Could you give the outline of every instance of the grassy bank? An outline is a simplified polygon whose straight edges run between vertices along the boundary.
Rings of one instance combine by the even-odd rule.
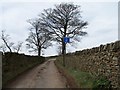
[[[65,77],[67,82],[67,87],[72,88],[78,88],[78,86],[76,82],[74,77],[68,72],[68,70],[55,61],[55,63],[58,69],[61,74],[61,75]]]
[[[58,59],[55,63],[56,63],[56,65],[61,73],[65,74],[64,75],[67,79],[68,83],[71,89],[72,88],[88,88],[94,90],[99,89],[110,88],[110,83],[105,77],[101,76],[94,75],[90,73],[81,71],[71,66],[72,67],[65,66],[67,67],[63,67],[62,62],[62,60],[63,59],[59,58]],[[59,59],[60,59],[61,59],[60,61]]]
[[[23,55],[25,54],[10,53],[5,53],[5,55],[3,55],[2,60],[2,81],[3,87],[11,80],[23,72],[24,72],[29,69],[32,68],[37,65],[43,63],[45,59],[44,58],[44,57],[31,56]]]

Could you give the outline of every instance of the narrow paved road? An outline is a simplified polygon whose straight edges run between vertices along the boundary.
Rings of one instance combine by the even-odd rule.
[[[64,77],[62,76],[61,75],[58,71],[57,68],[54,63],[54,59],[51,59],[44,63],[35,67],[27,72],[17,77],[16,80],[12,81],[9,85],[8,84],[6,88],[66,88],[66,81]]]

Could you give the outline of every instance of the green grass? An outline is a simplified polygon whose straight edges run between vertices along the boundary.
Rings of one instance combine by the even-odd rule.
[[[107,88],[111,88],[110,83],[105,77],[99,76],[100,77],[90,74],[90,73],[77,70],[76,70],[72,68],[65,68],[68,70],[69,74],[73,76],[74,77],[76,82],[78,85],[78,87],[83,88],[90,88],[95,90]]]
[[[101,75],[102,76],[98,75],[100,76],[97,75],[94,75],[88,72],[81,71],[76,68],[75,68],[71,66],[66,65],[66,67],[63,67],[62,62],[63,61],[59,59],[61,59],[60,57],[57,62],[56,60],[57,65],[59,65],[59,67],[60,67],[68,72],[68,74],[69,74],[74,78],[76,83],[79,88],[87,88],[95,90],[107,88],[111,88],[110,80],[109,82],[105,77]]]
[[[111,88],[110,83],[105,77],[100,76],[98,77],[87,72],[85,72],[73,69],[74,68],[66,68],[70,75],[71,75],[75,78],[76,84],[77,82],[78,87],[83,88],[90,88],[96,90],[98,90],[100,87],[102,89],[107,88]]]
[[[69,67],[68,71],[70,74],[71,75],[74,77],[76,82],[80,88],[92,88],[93,87],[93,83],[94,81],[93,76],[86,72],[84,72],[70,68]]]

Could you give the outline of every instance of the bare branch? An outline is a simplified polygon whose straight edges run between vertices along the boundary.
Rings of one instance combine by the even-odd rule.
[[[38,56],[42,55],[41,54],[42,47],[43,48],[48,48],[46,47],[50,46],[50,42],[47,41],[50,40],[51,40],[51,33],[53,32],[49,32],[45,25],[42,23],[40,22],[42,21],[39,21],[35,19],[36,20],[32,19],[32,21],[29,21],[32,26],[32,28],[34,29],[30,30],[30,33],[27,39],[25,40],[29,43],[25,44],[27,45],[27,48],[29,48],[31,52],[33,51],[37,52],[36,51],[38,52]]]
[[[11,53],[12,51],[11,47],[12,47],[14,43],[13,42],[9,43],[8,40],[9,35],[5,34],[5,31],[2,30],[2,33],[1,38],[6,46],[9,50]]]
[[[19,41],[18,40],[18,44],[12,48],[16,51],[14,52],[18,52],[17,53],[21,50],[23,42]]]
[[[83,36],[87,34],[87,33],[82,31],[82,29],[86,27],[88,24],[88,23],[80,19],[82,18],[81,15],[81,11],[80,6],[76,5],[75,5],[72,3],[62,3],[54,6],[56,7],[54,8],[45,9],[41,14],[42,15],[38,15],[40,16],[39,21],[41,21],[42,25],[43,25],[50,31],[53,36],[54,39],[52,39],[58,41],[56,42],[61,42],[62,44],[62,51],[63,51],[67,50],[65,49],[66,47],[64,41],[63,43],[63,38],[69,36],[71,38],[73,38],[79,36]],[[79,32],[79,34],[77,33],[75,32]]]

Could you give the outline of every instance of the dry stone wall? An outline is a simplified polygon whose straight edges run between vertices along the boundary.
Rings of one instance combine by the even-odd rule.
[[[69,67],[73,67],[82,71],[86,71],[91,73],[95,75],[98,75],[107,77],[108,80],[111,81],[111,84],[113,88],[117,88],[120,87],[120,79],[119,81],[120,75],[120,69],[119,71],[120,67],[120,41],[116,41],[116,42],[105,45],[100,45],[100,47],[96,47],[91,49],[81,50],[83,51],[78,51],[73,54],[67,54],[66,57],[66,61],[65,61],[67,66]]]

